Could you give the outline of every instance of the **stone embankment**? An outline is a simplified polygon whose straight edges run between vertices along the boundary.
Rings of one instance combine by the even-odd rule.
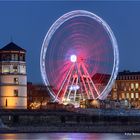
[[[11,133],[26,132],[24,133],[31,132],[93,132],[115,132],[123,132],[121,133],[128,132],[140,132],[140,114],[139,116],[140,111],[138,110],[108,110],[91,109],[83,110],[79,110],[77,109],[76,111],[72,112],[62,110],[52,111],[48,110],[50,111],[45,110],[39,111],[16,111],[11,114],[7,111],[9,113],[2,113],[4,114],[0,116],[5,126],[0,128],[0,132],[3,133]]]

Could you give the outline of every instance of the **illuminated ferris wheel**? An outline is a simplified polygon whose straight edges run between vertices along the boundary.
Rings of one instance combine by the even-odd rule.
[[[119,56],[117,43],[114,35],[107,23],[102,19],[96,15],[90,12],[82,10],[76,10],[65,14],[58,19],[54,23],[49,30],[46,35],[42,46],[40,60],[40,64],[42,77],[45,84],[51,86],[49,89],[50,93],[54,99],[54,101],[58,101],[64,103],[71,103],[75,105],[79,104],[80,100],[89,99],[105,99],[111,89],[115,79],[117,75],[119,62]]]

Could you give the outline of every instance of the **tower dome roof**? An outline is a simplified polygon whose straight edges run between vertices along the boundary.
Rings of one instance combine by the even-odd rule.
[[[26,52],[26,50],[20,47],[19,46],[12,42],[11,42],[5,46],[4,47],[0,49],[0,51],[22,51]]]

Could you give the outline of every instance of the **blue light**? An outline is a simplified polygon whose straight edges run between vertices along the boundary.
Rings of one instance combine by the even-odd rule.
[[[71,85],[69,89],[72,90],[78,90],[80,87],[77,85]]]

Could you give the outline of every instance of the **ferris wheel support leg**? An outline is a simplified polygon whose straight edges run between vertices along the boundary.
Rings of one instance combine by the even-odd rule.
[[[72,90],[70,89],[66,100],[68,100]],[[74,85],[75,77],[74,77],[71,85]]]
[[[86,92],[88,99],[90,99],[90,96],[89,96],[87,88],[84,80],[80,70],[80,63],[78,66],[78,72],[82,80],[82,82],[84,86],[84,88]]]
[[[76,96],[77,90],[75,88],[74,95],[74,102],[76,100]],[[75,85],[79,84],[78,83],[78,75],[76,79],[76,84]]]
[[[62,96],[62,101],[63,99],[64,98],[66,93],[68,89],[68,86],[70,82],[70,80],[72,76],[73,69],[72,69],[70,74],[68,78],[68,82],[66,83],[66,87],[64,92]]]
[[[88,84],[89,89],[93,98],[94,99],[95,99],[94,94],[92,89],[88,78],[90,76],[87,75],[85,67],[84,68],[82,63],[81,66],[83,70],[84,75],[86,75],[86,80]],[[87,78],[87,76],[88,76],[88,77]]]
[[[64,85],[66,81],[66,80],[68,77],[73,67],[73,65],[72,65],[66,76],[66,77],[63,82],[56,96],[54,100],[54,103],[56,101]]]
[[[89,89],[94,100],[95,98],[95,97],[92,89],[88,78],[89,77],[86,73],[85,69],[82,67],[83,68],[83,72],[85,76],[86,74],[86,80],[88,84]],[[88,76],[88,77],[87,78],[87,76]]]
[[[99,96],[99,93],[97,89],[90,76],[87,70],[83,64],[83,67],[91,82],[93,87],[94,87],[95,90],[98,96]]]

